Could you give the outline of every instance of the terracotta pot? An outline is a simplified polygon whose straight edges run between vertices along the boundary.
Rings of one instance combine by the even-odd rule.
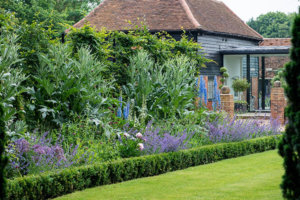
[[[221,93],[224,94],[229,94],[230,92],[230,88],[227,86],[223,86],[221,89]]]

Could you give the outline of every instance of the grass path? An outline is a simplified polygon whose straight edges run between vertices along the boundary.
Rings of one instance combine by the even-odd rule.
[[[203,200],[273,200],[282,199],[279,185],[283,174],[282,159],[278,154],[276,150],[262,153],[226,160],[211,164],[194,167],[153,177],[139,179],[116,184],[93,188],[61,197],[56,200],[64,200],[68,199],[79,200],[92,200],[111,199],[116,200],[120,199],[125,200],[146,200],[151,199],[173,200],[177,199],[183,200],[188,199],[194,200],[196,199]]]

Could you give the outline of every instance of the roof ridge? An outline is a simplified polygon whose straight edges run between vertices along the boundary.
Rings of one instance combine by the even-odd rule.
[[[243,25],[246,25],[251,31],[259,36],[260,36],[261,39],[263,39],[263,36],[253,29],[246,23],[234,12],[222,1],[219,2],[222,4],[235,16],[243,23],[245,24]]]
[[[195,27],[196,28],[200,28],[201,26],[194,16],[191,10],[186,1],[187,0],[179,0],[180,3],[184,10],[187,15],[187,16],[191,22]]]

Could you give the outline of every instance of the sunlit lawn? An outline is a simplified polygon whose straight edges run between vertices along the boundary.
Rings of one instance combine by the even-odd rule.
[[[93,188],[78,192],[58,198],[59,199],[93,200],[106,199],[164,199],[199,199],[208,200],[212,199],[229,200],[239,199],[252,200],[264,200],[269,199],[271,200],[282,199],[280,187],[281,177],[283,173],[282,158],[278,155],[277,150],[226,160],[212,164],[204,165],[153,177],[139,179],[112,185]]]

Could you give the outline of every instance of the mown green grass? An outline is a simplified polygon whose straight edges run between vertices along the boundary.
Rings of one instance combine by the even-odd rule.
[[[88,189],[58,198],[60,200],[70,199],[79,200],[83,200],[120,199],[124,200],[151,199],[161,199],[165,200],[184,199],[214,200],[218,199],[223,200],[273,200],[282,199],[280,187],[281,178],[283,174],[282,159],[278,154],[276,150],[266,152],[227,160],[211,164],[194,167],[153,177],[139,179],[121,183]]]

